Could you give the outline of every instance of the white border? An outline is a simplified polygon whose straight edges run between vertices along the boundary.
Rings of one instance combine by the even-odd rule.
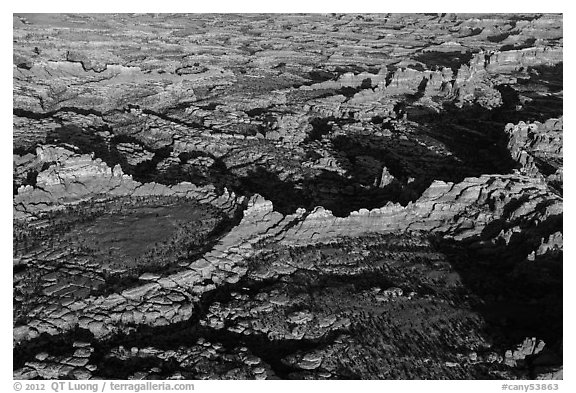
[[[521,1],[486,0],[478,2],[447,0],[439,2],[424,1],[337,1],[291,0],[283,2],[273,1],[218,1],[196,2],[192,0],[176,2],[142,0],[137,2],[104,0],[80,1],[48,1],[30,0],[6,3],[1,6],[5,12],[1,13],[2,45],[2,114],[0,184],[6,187],[10,184],[12,163],[12,89],[10,89],[12,77],[12,13],[49,12],[72,12],[76,13],[99,12],[199,12],[205,13],[292,12],[318,13],[343,12],[453,12],[464,13],[551,12],[564,14],[564,58],[566,73],[564,82],[565,108],[571,108],[574,84],[572,43],[574,38],[574,18],[567,1]],[[254,392],[275,389],[282,391],[299,390],[328,389],[332,392],[348,392],[356,388],[381,392],[389,390],[393,392],[413,391],[464,392],[492,392],[501,391],[502,382],[496,381],[285,381],[278,382],[242,381],[219,382],[214,381],[196,381],[196,391],[245,391]],[[571,302],[575,294],[571,280],[574,276],[574,232],[570,224],[576,221],[574,202],[574,183],[571,175],[576,167],[572,154],[576,137],[572,110],[564,113],[565,168],[564,195],[568,201],[565,205],[564,258],[565,262],[564,277],[564,381],[558,381],[562,392],[575,391],[573,354],[575,347],[571,332],[574,325],[574,312]],[[1,195],[2,203],[1,247],[2,253],[1,276],[5,280],[0,287],[0,309],[5,318],[0,326],[1,344],[0,386],[6,387],[1,391],[12,392],[12,288],[9,284],[12,276],[11,251],[12,215],[12,203],[11,196],[7,187]],[[528,385],[531,381],[518,381]]]

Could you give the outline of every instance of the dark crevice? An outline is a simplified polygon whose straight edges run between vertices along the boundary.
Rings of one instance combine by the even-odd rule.
[[[511,35],[514,34],[513,32],[505,32],[497,34],[490,36],[488,36],[487,39],[488,41],[494,43],[498,43],[503,41]],[[515,33],[517,34],[520,32]]]
[[[24,367],[26,362],[33,360],[35,355],[41,352],[48,350],[51,355],[56,356],[62,356],[72,352],[72,345],[75,341],[94,342],[94,336],[90,331],[76,327],[63,334],[55,335],[51,335],[44,333],[34,339],[15,345],[13,349],[13,368],[16,369]]]
[[[533,38],[528,38],[527,40],[523,42],[524,43],[509,45],[511,44],[504,45],[498,49],[502,52],[516,50],[520,50],[529,48],[533,47],[537,39]]]
[[[78,148],[79,152],[83,154],[87,154],[94,153],[95,158],[99,158],[112,168],[117,164],[124,164],[125,158],[117,152],[113,145],[100,136],[98,132],[108,132],[111,130],[106,127],[98,129],[94,128],[85,128],[71,124],[62,124],[61,126],[52,130],[47,133],[46,140],[46,144],[65,144],[72,145]]]
[[[314,118],[309,121],[312,127],[312,129],[304,143],[311,141],[317,141],[321,140],[324,136],[329,134],[332,130],[332,124],[330,124],[336,120],[333,116],[332,118]]]
[[[423,52],[414,57],[414,60],[418,61],[426,65],[427,68],[431,70],[440,70],[443,68],[450,68],[455,73],[457,73],[460,67],[465,64],[469,64],[470,60],[474,57],[474,52],[442,52],[426,51],[428,52]]]
[[[86,116],[90,115],[94,115],[102,118],[105,114],[99,111],[91,109],[80,108],[74,107],[70,107],[66,106],[53,111],[46,112],[40,113],[26,110],[19,108],[13,108],[13,114],[20,117],[29,118],[37,120],[45,119],[53,117],[59,113],[64,112],[71,112],[77,114]]]
[[[143,114],[152,115],[171,123],[177,124],[195,129],[209,129],[209,127],[206,127],[202,124],[197,122],[187,121],[175,118],[164,113],[154,111],[147,109],[143,109],[142,112]]]

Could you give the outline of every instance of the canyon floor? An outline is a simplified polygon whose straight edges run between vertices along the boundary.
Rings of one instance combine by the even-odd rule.
[[[555,14],[187,14],[15,14],[13,24],[13,376],[22,379],[563,379],[563,19]]]

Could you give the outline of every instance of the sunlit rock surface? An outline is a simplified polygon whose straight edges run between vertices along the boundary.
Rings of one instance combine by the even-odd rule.
[[[448,14],[176,15],[14,14],[13,43],[13,234],[14,303],[13,318],[14,378],[29,379],[561,379],[563,375],[562,285],[563,241],[563,25],[562,15]]]

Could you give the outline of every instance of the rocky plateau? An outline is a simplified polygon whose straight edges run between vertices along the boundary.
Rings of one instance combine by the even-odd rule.
[[[563,379],[563,18],[550,14],[14,14],[13,31],[13,378],[19,379]]]

